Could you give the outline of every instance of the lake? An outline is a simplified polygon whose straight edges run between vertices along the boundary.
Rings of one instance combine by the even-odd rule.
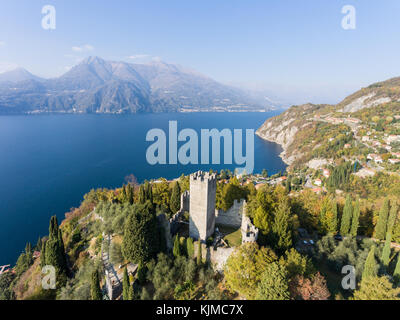
[[[84,194],[92,189],[101,187],[114,188],[122,185],[126,176],[134,174],[139,182],[160,177],[171,179],[200,170],[235,169],[236,165],[149,165],[146,160],[146,149],[153,143],[145,141],[147,132],[154,128],[161,128],[168,134],[169,121],[174,120],[178,121],[178,131],[185,128],[191,128],[200,134],[200,129],[257,129],[266,119],[280,113],[277,111],[265,113],[196,113],[121,115],[48,115],[26,116],[0,116],[0,265],[14,264],[18,256],[24,249],[29,240],[34,246],[39,236],[47,235],[49,218],[56,213],[60,223],[69,208],[79,206]],[[271,175],[287,167],[278,156],[282,150],[278,145],[263,140],[255,136],[255,161],[254,172],[261,172],[265,167]],[[245,139],[243,131],[243,144]]]

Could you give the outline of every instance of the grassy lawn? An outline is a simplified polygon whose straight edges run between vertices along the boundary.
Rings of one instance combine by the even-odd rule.
[[[217,226],[220,232],[224,235],[224,239],[228,244],[229,246],[233,247],[240,246],[241,244],[241,230],[236,228],[218,225]]]

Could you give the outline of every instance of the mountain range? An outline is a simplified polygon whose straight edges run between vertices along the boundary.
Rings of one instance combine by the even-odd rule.
[[[0,74],[0,114],[47,113],[127,113],[205,111],[264,111],[270,107],[266,101],[261,101],[242,90],[219,83],[210,78],[179,66],[158,61],[148,64],[135,64],[113,61],[107,61],[99,57],[88,57],[60,77],[49,79],[44,79],[36,76],[22,68]]]

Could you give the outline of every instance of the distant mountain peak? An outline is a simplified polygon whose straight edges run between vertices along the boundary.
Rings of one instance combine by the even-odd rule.
[[[0,82],[17,82],[29,80],[40,80],[40,78],[34,75],[25,69],[25,68],[18,66],[18,67],[14,69],[0,74]]]
[[[106,62],[103,58],[96,56],[89,56],[80,62],[80,64],[105,64]]]

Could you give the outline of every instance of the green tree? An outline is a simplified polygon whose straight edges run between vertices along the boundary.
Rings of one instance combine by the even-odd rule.
[[[123,300],[131,300],[130,297],[130,283],[128,274],[127,267],[124,268],[123,281]]]
[[[193,239],[189,237],[186,240],[186,251],[189,258],[193,258],[194,256],[194,246]]]
[[[360,204],[358,199],[357,199],[353,212],[351,227],[351,231],[350,232],[351,236],[356,237],[358,232],[359,223],[360,209]]]
[[[137,273],[137,277],[139,284],[143,285],[146,281],[146,276],[147,270],[146,266],[141,263],[138,266]]]
[[[143,263],[148,261],[159,251],[160,245],[160,240],[155,213],[150,201],[148,201],[144,204],[135,206],[133,210],[130,213],[125,224],[124,236],[122,244],[122,253],[125,259],[132,262],[138,263],[142,262]]]
[[[197,250],[197,256],[196,260],[197,266],[201,266],[202,264],[202,247],[200,239],[197,243],[198,243]]]
[[[331,209],[332,214],[332,218],[327,221],[329,221],[328,226],[328,233],[334,234],[337,232],[338,228],[338,211],[336,199],[332,199],[332,211]]]
[[[375,276],[371,276],[361,282],[361,286],[360,289],[354,292],[354,300],[400,300],[399,296],[400,294],[400,288],[393,288],[392,284],[386,276],[380,277]]]
[[[396,282],[399,282],[400,280],[400,252],[397,256],[397,261],[396,266],[394,271],[393,276]]]
[[[391,207],[389,216],[387,229],[393,230],[395,223],[397,219],[398,211],[398,207],[397,203],[393,203]]]
[[[377,275],[377,264],[375,258],[375,246],[373,245],[370,250],[368,254],[367,258],[365,262],[364,267],[362,274],[362,281],[371,277],[373,277]]]
[[[46,241],[43,240],[42,242],[42,246],[40,258],[40,264],[42,268],[46,265],[47,265],[46,262]]]
[[[262,171],[261,175],[265,178],[267,178],[268,177],[268,173],[266,169],[264,168]]]
[[[51,265],[55,267],[57,272],[58,278],[63,281],[67,279],[65,279],[67,271],[67,264],[66,260],[64,244],[63,242],[61,229],[59,229],[58,221],[56,216],[52,216],[50,221],[49,232],[49,238],[46,242],[45,255],[45,261],[47,265]]]
[[[172,190],[170,202],[170,208],[172,213],[174,214],[179,211],[180,207],[180,200],[181,190],[178,182],[175,182]]]
[[[178,233],[175,237],[174,241],[173,252],[174,257],[176,258],[180,256],[181,256],[180,243],[178,236]]]
[[[28,243],[26,245],[25,249],[26,261],[29,266],[33,264],[33,255],[31,245],[28,241]]]
[[[134,202],[134,191],[132,185],[128,183],[126,187],[126,196],[127,202],[128,202],[132,205]]]
[[[100,285],[99,275],[97,270],[92,273],[91,282],[91,299],[94,300],[102,300],[102,295]]]
[[[291,247],[292,243],[292,238],[291,229],[289,224],[290,218],[290,207],[286,198],[279,203],[277,208],[275,212],[275,216],[274,223],[272,227],[272,231],[274,236],[274,246],[276,250],[282,253]]]
[[[387,231],[388,220],[389,210],[389,199],[386,198],[382,207],[380,211],[377,223],[375,227],[375,238],[382,240],[384,239]]]
[[[261,280],[264,270],[266,270],[268,264],[277,261],[277,256],[270,248],[260,247],[255,243],[246,243],[236,248],[234,252],[230,255],[224,267],[224,275],[227,288],[232,292],[237,292],[249,299],[254,299],[257,294],[258,285]]]
[[[352,216],[352,211],[353,211],[352,207],[352,203],[350,195],[347,195],[343,212],[341,223],[340,231],[343,236],[348,235],[350,231]]]
[[[276,262],[271,262],[273,263],[267,264],[266,268],[261,277],[260,283],[258,285],[256,299],[261,300],[289,300],[290,298],[288,282],[287,273],[285,266],[280,264]]]
[[[391,243],[392,235],[391,230],[388,230],[387,233],[384,247],[382,252],[382,256],[381,259],[383,264],[386,268],[389,266],[391,249]]]

